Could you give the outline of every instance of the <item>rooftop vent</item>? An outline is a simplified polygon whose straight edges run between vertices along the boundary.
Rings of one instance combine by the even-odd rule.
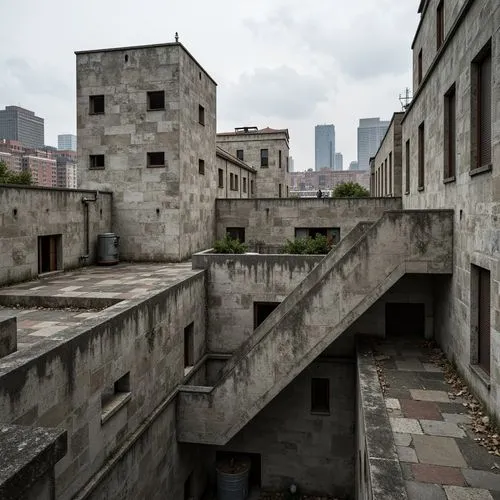
[[[246,126],[248,127],[241,127],[235,128],[235,132],[238,133],[242,133],[257,132],[258,130],[258,128],[254,126],[250,127]]]

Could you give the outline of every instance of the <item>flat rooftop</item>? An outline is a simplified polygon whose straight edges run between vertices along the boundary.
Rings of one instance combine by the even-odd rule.
[[[18,351],[31,346],[47,338],[64,341],[66,336],[76,327],[102,319],[145,299],[200,273],[199,269],[193,271],[191,262],[166,264],[133,264],[123,263],[110,267],[89,267],[11,286],[0,288],[0,317],[9,316],[17,316]]]

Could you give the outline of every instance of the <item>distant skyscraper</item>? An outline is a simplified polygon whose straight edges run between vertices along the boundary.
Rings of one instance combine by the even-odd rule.
[[[62,135],[58,135],[58,149],[61,150],[72,151],[76,151],[77,149],[77,139],[76,135],[68,134],[60,134]]]
[[[334,169],[337,170],[343,170],[343,157],[342,153],[338,152],[339,153],[335,153],[334,162]]]
[[[288,157],[289,167],[289,172],[294,172],[294,158],[291,156]]]
[[[369,170],[369,158],[375,155],[385,134],[390,123],[389,121],[381,121],[380,118],[368,118],[359,120],[358,135],[358,170]]]
[[[351,161],[349,165],[349,169],[350,171],[357,170],[363,170],[359,168],[359,165],[357,161]],[[368,169],[363,169],[366,170]]]
[[[333,169],[334,165],[335,145],[335,128],[333,124],[327,125],[317,125],[315,128],[315,170],[317,171],[324,167]]]
[[[30,148],[40,148],[44,146],[44,119],[37,116],[33,112],[17,106],[6,106],[5,110],[0,110],[0,139],[4,139],[18,141],[24,146]]]

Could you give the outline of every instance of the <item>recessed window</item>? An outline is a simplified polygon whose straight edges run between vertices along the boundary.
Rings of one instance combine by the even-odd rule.
[[[200,124],[205,125],[205,109],[203,106],[199,105],[198,114],[198,120]]]
[[[286,160],[286,172],[289,172],[289,158],[287,155]]]
[[[279,150],[279,156],[278,161],[279,167],[281,170],[282,166],[282,152],[283,151]]]
[[[98,155],[89,155],[89,168],[92,169],[100,169],[105,168],[105,157],[102,153]]]
[[[113,415],[128,402],[131,396],[130,381],[130,372],[128,372],[111,385],[105,388],[101,395],[101,424],[105,423]]]
[[[247,178],[243,178],[243,192],[246,193],[247,191]]]
[[[410,141],[409,139],[406,141],[405,152],[405,193],[408,194],[410,193]]]
[[[244,150],[240,149],[236,151],[236,155],[239,160],[243,161],[244,159]]]
[[[226,230],[226,234],[232,239],[236,239],[243,243],[245,242],[245,228],[243,227],[227,227]]]
[[[218,168],[218,186],[219,188],[223,188],[224,186],[224,173],[223,169]]]
[[[250,181],[250,189],[252,196],[254,193],[254,181],[252,178]]]
[[[283,184],[279,183],[278,188],[279,188],[278,193],[278,197],[281,198],[282,196],[282,185]]]
[[[254,329],[258,327],[278,306],[281,303],[277,302],[254,302]]]
[[[392,161],[392,152],[389,152],[389,173],[388,190],[388,194],[391,195],[392,195],[393,172]]]
[[[481,267],[473,265],[471,271],[471,307],[472,355],[472,363],[478,365],[486,374],[490,374],[491,328],[490,320],[491,308],[490,271]]]
[[[311,378],[311,413],[330,414],[330,382],[328,378]]]
[[[163,152],[151,152],[147,153],[147,166],[150,167],[161,167],[165,166],[165,153]]]
[[[165,109],[165,91],[152,91],[147,93],[147,102],[148,110],[161,110]]]
[[[234,190],[237,191],[239,190],[239,180],[238,175],[235,174],[234,179]]]
[[[444,100],[444,179],[448,179],[455,176],[456,166],[456,94],[455,83],[445,95]]]
[[[89,114],[104,114],[105,112],[105,99],[104,95],[95,95],[89,97]]]
[[[422,82],[423,72],[423,60],[422,49],[421,49],[418,54],[417,67],[418,85],[419,84]]]
[[[184,367],[187,368],[194,366],[194,321],[184,328]]]
[[[199,159],[199,174],[204,175],[205,175],[205,161],[203,159]]]
[[[418,129],[418,189],[423,191],[425,182],[425,133],[424,122],[422,122]]]
[[[383,194],[384,196],[387,195],[388,191],[388,178],[387,180],[388,175],[387,162],[387,157],[384,161],[384,190]]]
[[[234,174],[232,173],[230,173],[230,190],[234,190]]]
[[[437,49],[439,49],[443,43],[444,39],[444,7],[443,0],[441,0],[438,5],[436,12],[436,25],[437,23],[436,29],[437,33],[436,39]]]
[[[268,149],[261,149],[260,152],[261,167],[267,167],[269,166]]]
[[[471,152],[472,157],[471,159],[472,169],[484,167],[491,164],[492,115],[491,111],[492,105],[492,72],[491,49],[491,40],[480,53],[473,62],[471,76],[472,94],[471,119],[472,117],[471,132],[472,143]]]

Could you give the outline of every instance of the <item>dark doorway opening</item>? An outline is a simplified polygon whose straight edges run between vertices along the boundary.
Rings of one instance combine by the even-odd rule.
[[[425,305],[421,303],[388,303],[385,310],[386,336],[396,336],[401,337],[416,336],[425,337]]]
[[[61,235],[50,235],[46,236],[38,236],[38,273],[41,274],[55,271],[61,268]]]
[[[279,302],[254,302],[254,329],[258,327],[272,312],[279,304]]]
[[[216,462],[227,460],[234,458],[237,462],[239,458],[243,458],[250,459],[251,464],[250,468],[249,479],[249,487],[261,487],[261,455],[257,453],[245,453],[222,451],[216,451]]]

